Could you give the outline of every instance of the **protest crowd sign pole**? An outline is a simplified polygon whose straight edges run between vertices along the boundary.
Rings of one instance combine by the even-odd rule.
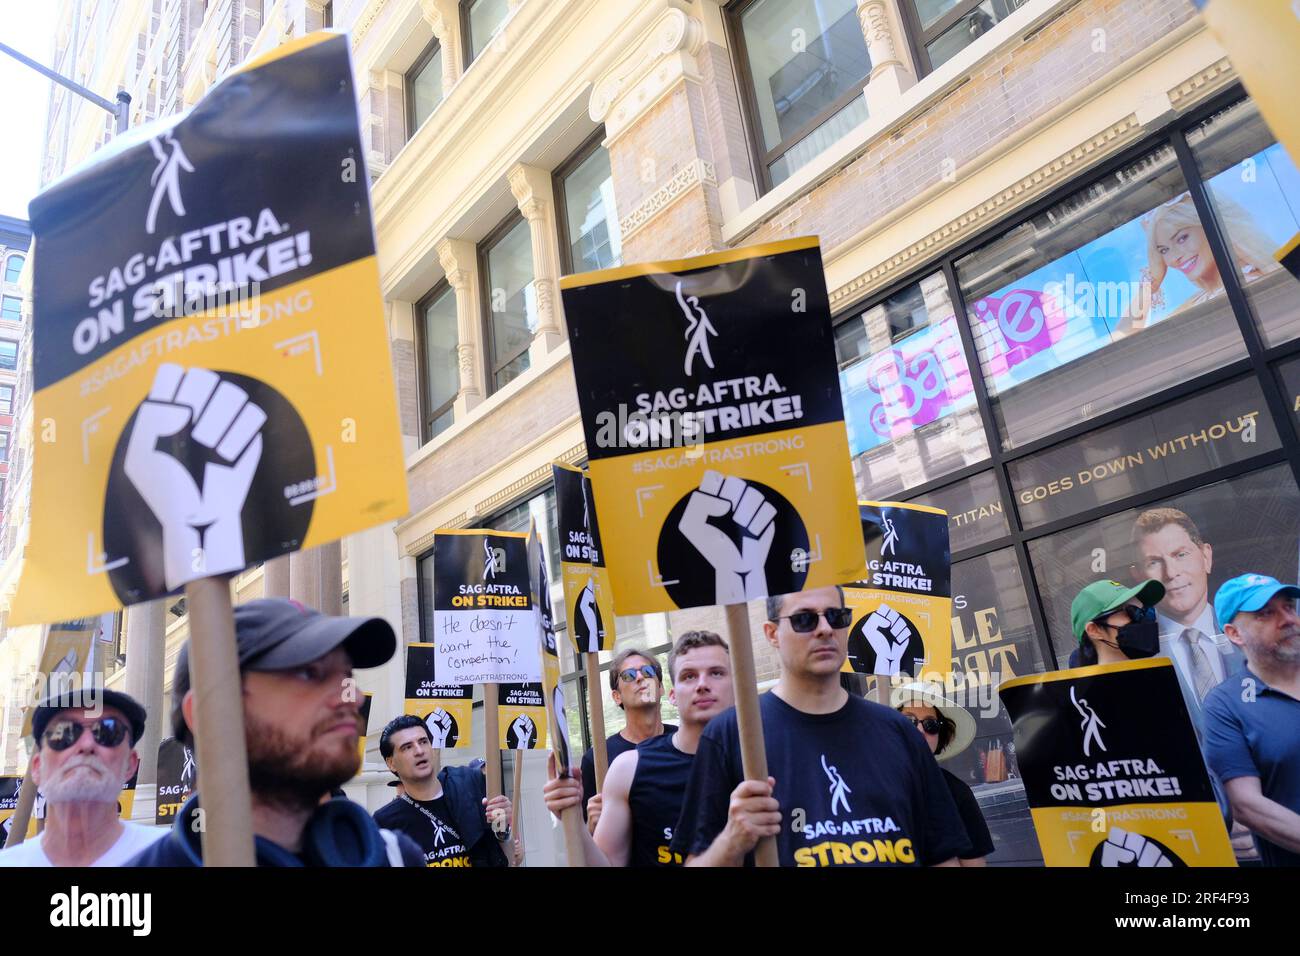
[[[190,619],[190,678],[194,696],[196,758],[203,771],[201,787],[202,827],[201,835],[204,866],[255,866],[255,857],[241,688],[229,580],[221,576],[192,581],[184,587]]]
[[[513,769],[512,794],[513,798],[512,805],[513,814],[512,829],[512,838],[523,851],[522,818],[521,809],[523,800],[522,795],[522,774],[523,766],[522,759],[524,751],[516,751],[514,756]],[[511,854],[512,865],[514,865],[514,853]],[[517,865],[523,865],[522,858]]]
[[[590,708],[593,757],[597,792],[603,791],[603,784],[608,767],[608,763],[602,693],[599,686],[600,678],[599,659],[598,652],[584,652],[584,662]]]
[[[748,604],[727,604],[725,608],[738,730],[741,745],[743,774],[747,780],[767,781],[768,773],[749,623]],[[768,837],[760,840],[754,850],[756,865],[764,867],[779,866],[775,838]]]
[[[503,793],[503,782],[501,769],[498,700],[498,683],[485,683],[484,688],[484,716],[486,767],[487,786],[486,791],[488,799]]]

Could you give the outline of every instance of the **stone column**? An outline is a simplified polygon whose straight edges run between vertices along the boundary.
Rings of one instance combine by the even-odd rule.
[[[420,0],[422,14],[439,42],[442,52],[442,91],[445,98],[459,78],[463,60],[460,16],[456,0]]]
[[[290,555],[284,555],[264,563],[264,597],[268,598],[277,597],[288,597],[290,593]]]
[[[591,119],[605,125],[623,245],[623,260],[630,262],[682,257],[721,248],[721,211],[709,129],[706,99],[696,58],[705,43],[702,23],[676,6],[665,5],[612,68],[596,80],[588,107]]]
[[[321,566],[319,549],[313,548],[294,552],[290,556],[290,597],[310,608],[319,609],[321,601],[320,581],[321,577]]]
[[[336,616],[342,614],[342,597],[341,540],[337,540],[322,545],[315,549],[319,555],[319,578],[318,589],[320,602],[317,606],[323,613]]]
[[[536,167],[518,164],[508,172],[508,181],[519,208],[529,225],[533,264],[534,284],[537,308],[537,324],[530,350],[530,364],[536,366],[563,338],[556,291],[559,274],[559,254],[557,240],[556,214],[550,173]]]
[[[385,310],[388,320],[395,386],[397,390],[399,421],[405,454],[412,454],[422,443],[422,424],[420,420],[420,403],[417,346],[415,331],[415,311],[413,303],[400,300],[385,301]]]
[[[886,113],[905,91],[917,81],[901,28],[901,20],[894,0],[857,0],[857,10],[873,68],[864,92],[870,114]]]
[[[474,244],[465,240],[448,238],[441,241],[437,246],[439,260],[456,297],[458,324],[458,359],[460,374],[460,388],[454,407],[454,417],[459,420],[480,402],[486,390],[486,361],[479,362],[482,326],[478,291],[477,256]]]
[[[131,606],[126,611],[126,692],[145,707],[147,715],[145,732],[135,748],[140,759],[137,786],[157,785],[157,753],[160,739],[171,734],[169,715],[163,713],[163,697],[166,617],[167,600],[157,600]]]

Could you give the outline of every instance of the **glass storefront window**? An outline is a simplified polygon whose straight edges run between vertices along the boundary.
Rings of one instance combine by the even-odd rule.
[[[1149,577],[1163,581],[1167,594],[1157,608],[1163,643],[1186,627],[1196,627],[1208,636],[1221,635],[1221,623],[1214,620],[1212,601],[1217,588],[1227,579],[1251,571],[1293,581],[1297,574],[1297,544],[1300,539],[1300,495],[1288,466],[1280,465],[1217,483],[1138,509],[1132,509],[1031,542],[1029,548],[1058,665],[1064,667],[1076,645],[1069,624],[1069,605],[1082,586],[1105,577],[1135,584]]]
[[[453,420],[453,405],[459,391],[459,369],[457,351],[459,340],[455,292],[444,284],[417,306],[417,328],[420,356],[422,439],[427,442],[451,425]]]
[[[984,472],[923,495],[912,498],[908,502],[936,507],[947,512],[949,517],[949,553],[956,554],[964,550],[999,538],[1009,533],[1009,525],[994,472]]]
[[[741,74],[747,77],[763,162],[774,186],[866,118],[866,104],[860,93],[872,66],[854,0],[757,0],[742,7],[736,22],[741,42]]]
[[[856,482],[860,497],[881,501],[988,457],[987,444],[946,283],[942,273],[936,273],[836,325],[835,340],[841,371],[841,386]]]
[[[489,245],[483,257],[483,264],[489,321],[489,372],[493,390],[501,388],[528,369],[530,362],[528,351],[537,323],[531,239],[528,224],[521,216],[516,223]]]
[[[1207,188],[1207,194],[1265,344],[1274,345],[1300,337],[1300,283],[1273,258],[1273,253],[1300,231],[1300,172],[1265,124],[1252,100],[1247,99],[1228,107],[1187,131],[1187,139]]]
[[[1165,145],[1091,183],[956,262],[956,266],[991,403],[1005,449],[1011,449],[1119,407],[1245,355],[1244,343],[1171,146]]]
[[[614,201],[613,182],[608,151],[598,142],[592,151],[560,180],[569,248],[569,272],[576,273],[598,270],[617,265],[621,262],[621,234]]]
[[[1024,528],[1032,527],[1192,477],[1278,449],[1281,443],[1257,381],[1252,376],[1213,388],[1071,440],[1008,464],[1010,481]]]
[[[946,695],[969,711],[976,720],[976,738],[966,750],[941,765],[973,788],[996,848],[990,864],[1037,864],[1042,862],[1017,767],[1012,727],[995,689],[1004,680],[1045,670],[1014,551],[1009,548],[953,564],[952,571],[953,678]]]

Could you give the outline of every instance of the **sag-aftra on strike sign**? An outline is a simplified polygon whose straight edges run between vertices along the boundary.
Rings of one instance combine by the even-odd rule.
[[[235,572],[264,559],[320,544],[406,513],[407,496],[386,329],[383,319],[347,39],[324,32],[295,41],[229,75],[187,114],[121,135],[90,163],[41,194],[30,206],[34,231],[34,447],[31,536],[11,619],[23,623],[86,616],[158,597],[198,578]]]
[[[804,238],[673,262],[650,263],[567,277],[561,281],[596,510],[618,614],[627,615],[742,601],[860,578],[865,560],[842,407],[824,276],[816,238]]]

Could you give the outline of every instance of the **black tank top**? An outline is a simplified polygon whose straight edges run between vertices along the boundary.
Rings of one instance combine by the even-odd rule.
[[[670,851],[669,847],[682,806],[687,783],[695,755],[681,752],[673,745],[673,733],[666,733],[637,745],[638,763],[629,793],[629,803],[632,819],[632,837],[629,866],[682,866],[685,860]]]

